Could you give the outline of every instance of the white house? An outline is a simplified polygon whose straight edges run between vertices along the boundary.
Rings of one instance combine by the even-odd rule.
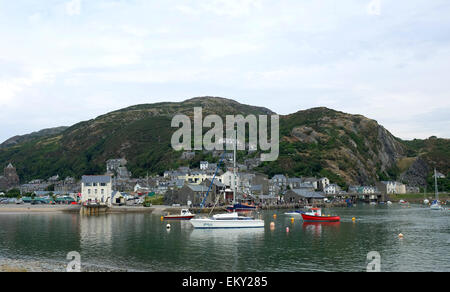
[[[382,193],[389,194],[405,194],[406,192],[406,185],[405,185],[402,183],[395,181],[383,181],[377,184],[378,188]]]
[[[336,194],[340,191],[340,187],[338,185],[334,184],[331,184],[327,186],[324,189],[324,193],[327,194]]]
[[[81,195],[81,203],[97,203],[109,206],[111,206],[112,202],[112,176],[108,175],[104,175],[100,176],[82,176]]]
[[[208,161],[201,161],[200,164],[200,169],[203,170],[207,170],[209,165]]]

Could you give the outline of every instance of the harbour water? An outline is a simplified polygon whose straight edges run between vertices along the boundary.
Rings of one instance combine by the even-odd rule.
[[[215,230],[194,230],[188,221],[172,222],[170,230],[166,229],[167,221],[161,222],[159,214],[115,214],[87,217],[74,214],[47,213],[43,214],[0,214],[0,265],[13,261],[27,263],[44,263],[48,270],[63,270],[68,261],[65,256],[72,251],[80,252],[82,269],[142,271],[180,271],[185,272],[208,271],[226,272],[287,271],[365,271],[368,263],[367,254],[376,250],[381,256],[381,271],[450,271],[450,211],[434,211],[416,204],[410,207],[392,206],[366,206],[347,208],[324,209],[324,214],[333,214],[342,216],[342,222],[335,224],[307,224],[298,219],[292,223],[290,217],[284,215],[285,210],[263,211],[259,214],[266,222],[265,229]],[[275,230],[270,229],[270,222],[275,222]],[[404,238],[398,238],[399,233],[404,234]]]

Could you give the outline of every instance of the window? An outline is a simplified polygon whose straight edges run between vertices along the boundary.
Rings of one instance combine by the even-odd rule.
[[[100,186],[106,186],[106,183],[100,183]]]
[[[101,189],[101,193],[103,196],[104,192],[104,189]]]
[[[91,193],[91,189],[88,189],[88,195],[92,194]]]
[[[96,188],[94,192],[96,193],[94,194],[97,194],[98,190]]]

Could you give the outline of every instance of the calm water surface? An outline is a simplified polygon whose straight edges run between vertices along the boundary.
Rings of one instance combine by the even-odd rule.
[[[95,265],[135,271],[365,271],[368,262],[366,258],[368,252],[377,250],[381,255],[381,271],[450,271],[450,211],[433,211],[417,205],[406,208],[395,206],[360,206],[352,208],[340,208],[324,210],[326,214],[337,214],[343,218],[340,224],[306,224],[298,219],[292,224],[289,217],[283,215],[286,210],[265,211],[260,214],[266,221],[266,228],[259,230],[194,230],[188,221],[172,222],[170,232],[165,229],[167,222],[161,222],[160,216],[148,214],[115,214],[96,217],[82,217],[70,214],[0,214],[0,258],[27,260],[50,261],[65,263],[67,252],[78,251],[81,255],[82,265]],[[269,225],[273,220],[277,226],[272,232]],[[406,235],[402,240],[397,237],[399,233]],[[354,224],[350,218],[354,216],[358,219]],[[286,227],[290,227],[290,232],[286,233]],[[276,220],[271,216],[278,215]]]

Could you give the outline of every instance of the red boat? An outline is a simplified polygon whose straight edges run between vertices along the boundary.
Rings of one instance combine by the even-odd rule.
[[[340,221],[340,217],[338,216],[328,216],[322,215],[321,209],[319,208],[310,208],[311,211],[303,214],[301,214],[304,221],[307,222],[338,222]]]
[[[165,216],[164,217],[165,220],[189,220],[195,217],[195,215],[190,212],[186,209],[183,209],[179,215],[171,215],[169,214]]]

